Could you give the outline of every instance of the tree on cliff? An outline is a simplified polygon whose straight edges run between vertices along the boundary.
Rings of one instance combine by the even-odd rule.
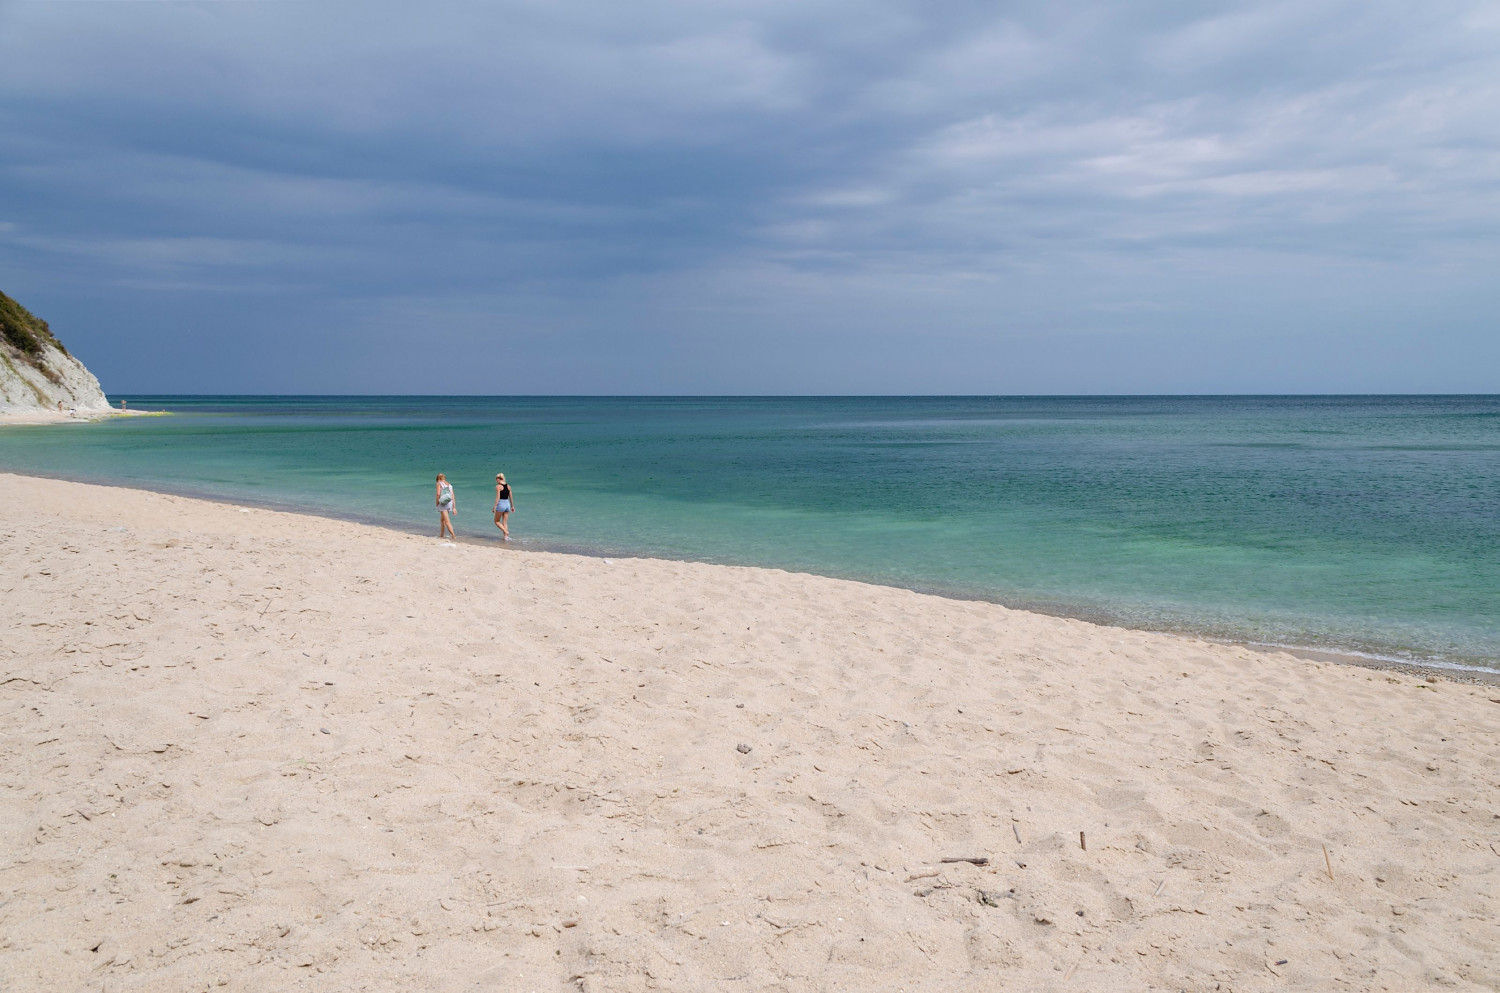
[[[52,333],[46,321],[35,316],[18,302],[0,291],[0,337],[15,350],[34,361],[41,355],[44,346],[50,345],[67,354],[66,348]]]
[[[46,321],[37,317],[14,299],[0,291],[0,341],[11,358],[21,360],[36,369],[52,383],[62,383],[59,373],[48,364],[44,350],[49,345],[65,355],[69,354],[64,346],[52,333]]]

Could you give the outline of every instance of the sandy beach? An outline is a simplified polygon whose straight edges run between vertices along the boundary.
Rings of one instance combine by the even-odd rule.
[[[0,411],[0,427],[11,426],[31,426],[61,424],[79,424],[120,417],[162,416],[161,412],[154,411],[109,409],[105,410],[89,410],[73,412],[44,409],[18,411]]]
[[[150,493],[0,474],[0,661],[4,736],[0,859],[0,990],[1399,990],[1500,988],[1500,704],[1497,689],[1333,664],[775,570],[528,552]],[[471,512],[459,529],[490,526]]]

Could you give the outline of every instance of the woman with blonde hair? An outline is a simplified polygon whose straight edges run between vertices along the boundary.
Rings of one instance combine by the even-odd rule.
[[[504,541],[509,541],[508,520],[509,513],[515,509],[513,493],[506,481],[503,473],[497,473],[495,478],[496,484],[496,498],[494,508],[494,522],[497,528],[501,530]]]
[[[456,540],[456,535],[451,524],[451,516],[456,516],[456,498],[453,488],[446,479],[445,474],[439,473],[436,477],[436,505],[440,515],[440,538],[446,536]]]

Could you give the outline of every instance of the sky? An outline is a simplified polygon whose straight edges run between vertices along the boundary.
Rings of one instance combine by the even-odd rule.
[[[40,315],[113,393],[762,394],[1500,392],[1500,2],[1313,0],[1290,2],[968,2],[964,0],[523,0],[454,4],[0,0],[0,288]]]

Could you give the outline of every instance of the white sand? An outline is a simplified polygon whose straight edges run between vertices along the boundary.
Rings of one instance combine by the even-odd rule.
[[[0,427],[11,426],[30,426],[56,424],[80,424],[117,417],[160,416],[162,412],[141,410],[97,409],[70,411],[44,408],[19,410],[0,410]]]
[[[195,500],[0,475],[0,811],[0,990],[1074,990],[1495,989],[1500,986],[1499,690],[1326,664],[779,571],[518,552]],[[987,866],[939,864],[940,858],[988,856]]]

